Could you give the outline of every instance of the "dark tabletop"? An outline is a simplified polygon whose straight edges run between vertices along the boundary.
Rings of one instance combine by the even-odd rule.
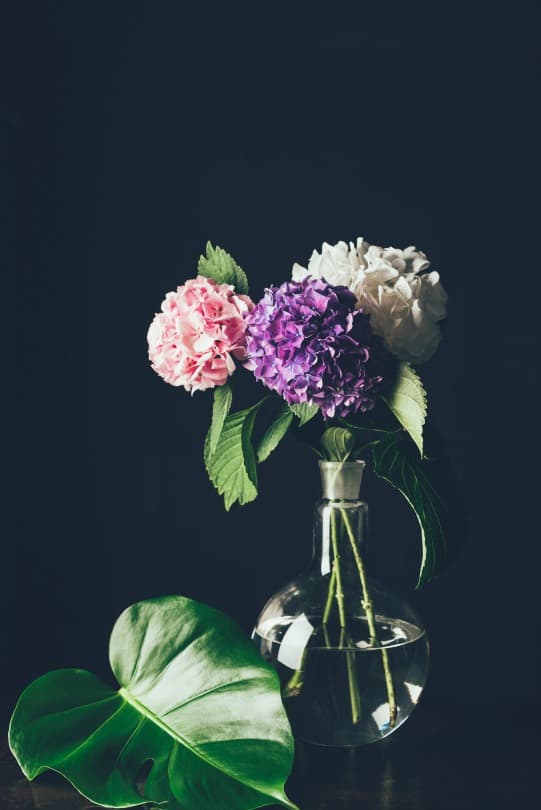
[[[421,704],[407,724],[386,741],[360,749],[338,750],[298,745],[295,765],[288,787],[288,794],[305,810],[448,810],[508,810],[515,807],[524,810],[541,807],[538,784],[541,784],[537,738],[538,716],[532,707],[471,706],[435,708]],[[40,776],[34,783],[28,783],[23,777],[5,744],[0,752],[0,807],[12,810],[82,810],[93,806],[73,790],[67,782],[53,774]]]

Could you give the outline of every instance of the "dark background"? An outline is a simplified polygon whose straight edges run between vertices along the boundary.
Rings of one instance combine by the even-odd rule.
[[[441,349],[423,371],[432,419],[443,433],[469,505],[470,533],[463,553],[444,575],[420,592],[413,594],[419,549],[415,522],[397,496],[369,478],[365,489],[372,513],[371,570],[418,605],[433,643],[427,705],[471,704],[473,718],[482,706],[530,709],[537,692],[538,609],[536,400],[533,396],[536,322],[539,306],[535,223],[534,5],[369,3],[208,4],[163,2],[3,2],[3,147],[11,168],[5,210],[7,258],[3,305],[8,315],[4,396],[13,406],[4,423],[8,487],[4,487],[2,698],[6,715],[25,684],[48,669],[78,665],[108,676],[107,641],[114,619],[128,604],[157,594],[180,593],[208,602],[235,616],[248,631],[267,596],[305,565],[311,550],[311,508],[319,492],[315,460],[293,443],[283,447],[261,468],[259,500],[227,514],[205,475],[201,449],[211,409],[211,394],[189,395],[164,383],[149,369],[145,332],[166,291],[192,276],[207,238],[226,247],[249,273],[253,298],[268,284],[288,279],[293,260],[305,263],[314,246],[362,235],[375,244],[416,245],[427,253],[449,293],[449,316]]]

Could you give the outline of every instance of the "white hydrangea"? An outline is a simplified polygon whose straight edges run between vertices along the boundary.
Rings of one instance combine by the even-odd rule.
[[[439,275],[436,271],[426,272],[430,265],[425,254],[412,246],[402,250],[391,247],[385,248],[369,244],[362,238],[358,238],[355,244],[341,241],[334,245],[323,243],[320,253],[314,250],[306,268],[294,263],[292,275],[294,280],[300,280],[308,275],[324,279],[332,285],[343,285],[349,287],[357,297],[359,307],[370,314],[372,330],[382,337],[387,348],[399,358],[416,365],[427,361],[436,351],[441,338],[438,322],[446,317],[447,294],[441,284]]]

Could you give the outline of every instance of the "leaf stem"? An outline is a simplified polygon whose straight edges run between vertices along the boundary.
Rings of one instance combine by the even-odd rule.
[[[370,645],[375,647],[378,643],[375,619],[373,609],[373,604],[371,600],[363,561],[356,543],[356,539],[346,510],[342,508],[341,512],[343,520],[350,542],[353,554],[360,578],[363,596],[362,605],[366,614],[370,637]],[[396,698],[392,674],[389,663],[388,652],[384,647],[380,649],[389,705],[390,723],[391,728],[396,724],[397,714]]]

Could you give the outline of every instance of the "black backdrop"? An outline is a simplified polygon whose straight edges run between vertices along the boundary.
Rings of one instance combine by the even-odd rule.
[[[6,419],[4,573],[2,692],[7,713],[26,682],[50,668],[77,665],[108,677],[107,642],[111,624],[124,607],[145,597],[177,592],[211,603],[236,617],[247,630],[268,594],[303,566],[310,554],[311,509],[318,492],[316,464],[300,447],[283,447],[261,470],[261,496],[255,504],[226,514],[205,475],[201,454],[212,396],[187,394],[164,384],[147,365],[145,332],[165,292],[195,274],[196,260],[207,239],[227,247],[249,273],[255,298],[269,282],[279,282],[321,242],[364,236],[374,244],[415,245],[427,252],[450,294],[449,315],[441,350],[423,372],[433,419],[446,438],[470,508],[470,534],[462,555],[442,578],[413,595],[418,550],[416,525],[397,497],[368,479],[373,531],[371,568],[418,605],[431,634],[433,667],[426,700],[529,704],[535,696],[537,619],[535,399],[532,395],[538,298],[534,228],[534,4],[450,4],[370,3],[208,4],[163,2],[3,2],[7,88],[2,115],[13,181],[7,201],[5,310],[9,313],[4,387],[14,407]]]

